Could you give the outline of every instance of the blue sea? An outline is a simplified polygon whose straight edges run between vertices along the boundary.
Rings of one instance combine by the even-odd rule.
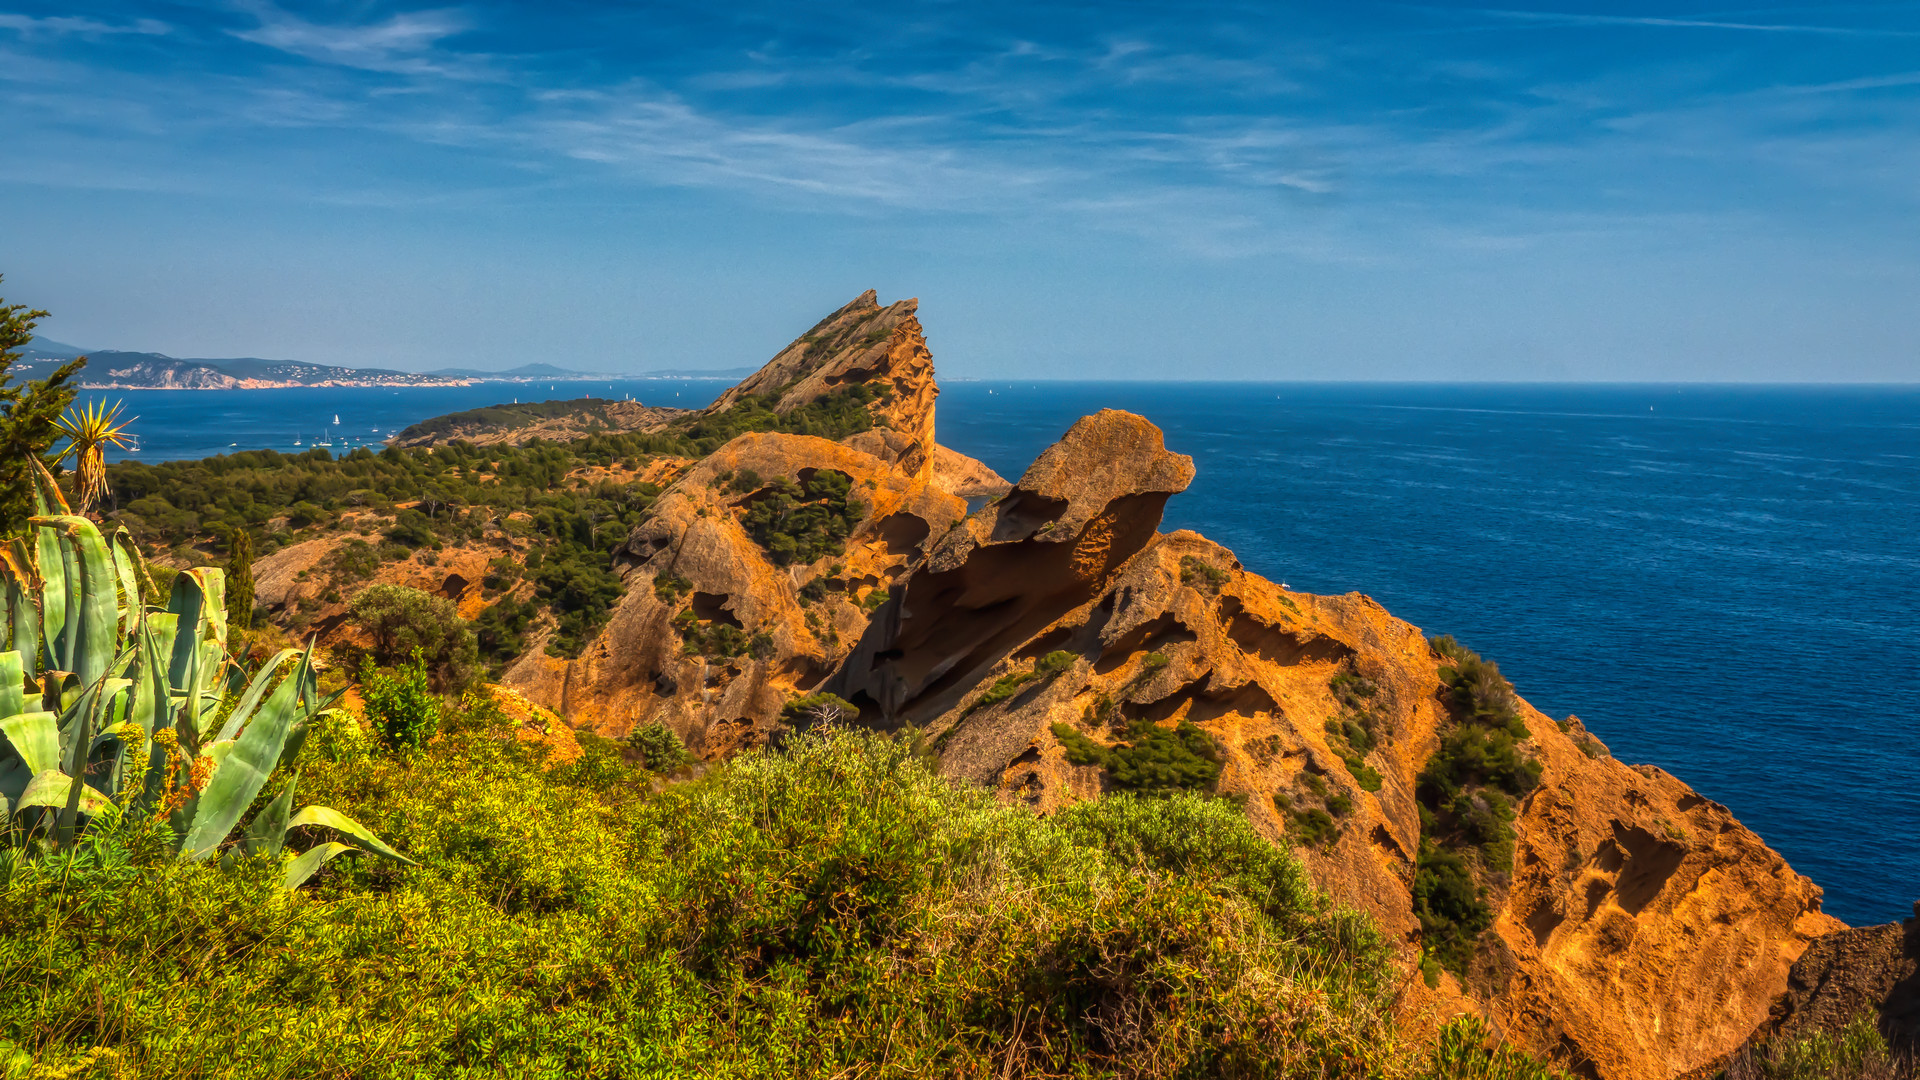
[[[1920,387],[1829,387],[996,383],[947,383],[938,407],[940,440],[1013,478],[1079,416],[1106,406],[1139,412],[1164,428],[1170,448],[1195,456],[1198,479],[1168,506],[1166,528],[1190,527],[1231,548],[1250,570],[1316,593],[1364,592],[1430,633],[1450,633],[1496,661],[1530,702],[1552,715],[1577,714],[1622,760],[1658,764],[1723,804],[1826,890],[1826,910],[1855,925],[1901,919],[1920,895],[1920,465]],[[348,438],[371,441],[420,418],[511,398],[628,396],[659,405],[704,405],[723,383],[655,381],[405,390],[308,390],[126,393],[150,461],[227,452],[229,443],[290,449],[294,432],[311,438],[337,413]]]

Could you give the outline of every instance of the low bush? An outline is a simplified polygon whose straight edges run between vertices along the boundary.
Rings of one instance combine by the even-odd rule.
[[[1211,737],[1191,722],[1183,721],[1169,730],[1142,718],[1128,727],[1123,741],[1106,747],[1065,724],[1055,723],[1051,730],[1073,765],[1101,765],[1117,787],[1147,795],[1161,795],[1177,792],[1210,791],[1221,770],[1220,755]]]
[[[1431,647],[1445,661],[1439,671],[1452,721],[1417,778],[1416,789],[1424,836],[1416,874],[1416,897],[1427,955],[1437,964],[1464,976],[1477,938],[1492,923],[1479,877],[1508,874],[1512,867],[1514,800],[1538,785],[1542,767],[1520,744],[1530,734],[1520,715],[1520,700],[1496,666],[1447,636],[1431,638]]]
[[[1181,580],[1184,585],[1211,593],[1217,593],[1220,587],[1230,581],[1230,574],[1195,556],[1188,555],[1181,558]]]
[[[1463,978],[1479,935],[1492,926],[1493,914],[1463,857],[1436,844],[1430,839],[1423,838],[1418,854],[1413,893],[1415,913],[1421,925],[1423,952],[1442,966]]]
[[[478,642],[471,624],[459,617],[453,602],[409,587],[385,583],[369,586],[354,597],[350,605],[350,617],[372,640],[370,655],[377,664],[390,667],[413,659],[425,665],[437,689],[444,693],[461,693],[481,676]]]
[[[624,740],[626,746],[638,752],[645,767],[653,773],[671,775],[692,762],[693,758],[678,735],[666,724],[657,721],[636,727]]]
[[[389,669],[378,669],[369,661],[364,661],[360,674],[360,691],[365,704],[365,716],[384,746],[390,750],[419,750],[424,748],[440,725],[442,701],[430,688],[426,667],[417,654],[411,662]]]
[[[1735,1053],[1724,1072],[1724,1080],[1911,1080],[1920,1073],[1911,1055],[1894,1054],[1878,1028],[1872,1009],[1864,1010],[1839,1030],[1818,1030],[1796,1037],[1776,1037],[1761,1045],[1744,1047]]]

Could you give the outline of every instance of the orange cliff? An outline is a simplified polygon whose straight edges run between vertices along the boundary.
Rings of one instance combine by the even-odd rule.
[[[1463,984],[1446,974],[1432,992],[1413,973],[1421,937],[1412,887],[1423,831],[1416,781],[1450,723],[1438,658],[1423,633],[1364,596],[1320,597],[1289,591],[1245,570],[1230,551],[1191,532],[1160,533],[1162,507],[1194,479],[1191,459],[1165,449],[1160,431],[1141,417],[1109,410],[1081,420],[1013,485],[934,441],[934,371],[912,300],[882,308],[871,291],[830,316],[713,406],[722,412],[747,393],[770,395],[785,412],[852,384],[876,388],[873,429],[839,441],[789,434],[744,434],[679,475],[615,556],[628,588],[609,622],[577,661],[548,657],[536,645],[503,680],[576,725],[616,737],[646,722],[663,722],[709,759],[764,742],[787,723],[782,710],[794,696],[830,691],[859,705],[862,723],[922,728],[946,774],[990,786],[1043,812],[1113,789],[1100,765],[1074,765],[1057,731],[1103,744],[1129,723],[1195,724],[1217,748],[1220,793],[1243,798],[1250,820],[1274,842],[1295,846],[1317,881],[1340,901],[1368,910],[1400,948],[1410,974],[1403,1008],[1415,1019],[1475,1008],[1514,1042],[1606,1080],[1673,1077],[1714,1062],[1743,1043],[1786,987],[1789,968],[1813,940],[1842,926],[1819,910],[1821,893],[1726,811],[1659,769],[1618,763],[1589,734],[1520,705],[1541,780],[1518,804],[1513,870],[1485,877],[1495,922],[1476,947]],[[802,488],[825,471],[843,476],[859,511],[839,553],[781,565],[750,534],[745,518],[779,478]],[[1366,679],[1378,737],[1364,764],[1378,774],[1377,791],[1359,783],[1327,729],[1345,713],[1334,679]],[[1345,810],[1330,841],[1303,846],[1282,807],[1340,799]],[[724,627],[754,641],[746,655],[706,657],[686,642]],[[994,681],[1033,672],[1040,657],[1065,651],[1071,666],[983,702]],[[969,514],[968,498],[1006,493]]]

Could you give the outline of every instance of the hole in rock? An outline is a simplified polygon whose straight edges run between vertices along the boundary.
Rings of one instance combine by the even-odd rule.
[[[1043,634],[1015,653],[1015,660],[1033,660],[1060,649],[1072,639],[1078,627],[1057,627]]]
[[[1069,507],[1068,501],[1041,496],[1015,487],[999,504],[995,527],[991,539],[995,542],[1015,541],[1031,536],[1038,528],[1059,519]]]
[[[737,629],[744,629],[743,623],[723,606],[731,599],[727,594],[716,594],[704,592],[695,592],[692,597],[692,609],[696,617],[702,621],[722,623]]]
[[[1339,662],[1355,656],[1354,651],[1342,643],[1317,634],[1283,630],[1247,613],[1239,598],[1230,596],[1222,601],[1220,608],[1228,636],[1243,652],[1274,664],[1291,666],[1306,662]]]
[[[1527,916],[1525,923],[1533,931],[1536,947],[1545,948],[1553,932],[1564,920],[1563,915],[1552,907],[1551,903],[1543,902]]]
[[[441,596],[450,599],[457,600],[462,598],[469,587],[469,581],[461,575],[456,573],[451,573],[445,579],[439,591]]]
[[[1194,724],[1204,724],[1228,715],[1250,716],[1277,711],[1277,705],[1272,697],[1256,683],[1249,682],[1238,687],[1214,689],[1210,686],[1214,672],[1210,671],[1157,701],[1144,704],[1126,702],[1121,705],[1122,714],[1130,721],[1142,719],[1156,723],[1169,719],[1189,705],[1184,718]]]
[[[917,515],[903,511],[889,515],[877,524],[876,531],[890,556],[912,555],[926,539],[932,530],[929,523]]]
[[[1108,674],[1122,666],[1133,656],[1143,652],[1161,651],[1168,645],[1196,641],[1198,636],[1171,614],[1164,614],[1127,632],[1105,648],[1095,666],[1096,674]]]
[[[1615,822],[1615,840],[1626,852],[1626,863],[1616,883],[1617,901],[1624,911],[1636,915],[1655,899],[1684,860],[1686,848],[1638,827],[1625,827]]]

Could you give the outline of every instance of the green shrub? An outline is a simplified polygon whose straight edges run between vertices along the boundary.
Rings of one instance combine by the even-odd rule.
[[[692,582],[683,576],[678,575],[662,574],[655,578],[653,588],[656,597],[669,605],[678,603],[680,599],[692,591]]]
[[[350,763],[364,760],[371,750],[372,741],[358,720],[345,710],[336,708],[323,711],[310,722],[304,745],[304,753],[336,763]]]
[[[1096,765],[1104,767],[1109,763],[1109,749],[1064,723],[1054,723],[1050,730],[1064,750],[1066,759],[1073,765]]]
[[[844,542],[865,514],[865,505],[850,495],[851,478],[842,472],[820,469],[799,486],[783,477],[773,479],[765,491],[749,504],[741,521],[744,528],[777,565],[810,563],[826,555],[844,554]]]
[[[1413,891],[1414,908],[1422,929],[1422,942],[1425,953],[1463,979],[1478,939],[1493,923],[1493,912],[1485,901],[1465,859],[1423,837],[1419,851]]]
[[[1181,558],[1181,580],[1184,585],[1214,594],[1230,580],[1230,574],[1195,556],[1187,555]]]
[[[1419,1080],[1572,1080],[1571,1074],[1536,1059],[1497,1039],[1492,1029],[1477,1015],[1469,1014],[1449,1021],[1438,1034],[1425,1069],[1420,1074]]]
[[[1331,848],[1340,835],[1340,829],[1329,812],[1317,806],[1293,811],[1288,815],[1294,834],[1303,845],[1308,847]]]
[[[350,605],[351,618],[372,638],[371,657],[377,664],[390,667],[412,658],[425,665],[438,689],[445,693],[461,693],[480,677],[479,645],[471,624],[459,617],[452,601],[403,586],[383,583],[369,586],[354,597]]]
[[[693,758],[678,735],[664,723],[656,721],[637,727],[625,737],[626,746],[638,752],[645,767],[651,772],[668,775],[675,773],[692,762]]]
[[[1541,766],[1519,743],[1530,735],[1519,714],[1520,700],[1496,666],[1447,636],[1430,639],[1433,650],[1447,663],[1439,669],[1453,721],[1418,776],[1416,788],[1424,835],[1416,876],[1416,899],[1425,950],[1441,966],[1464,976],[1476,940],[1492,922],[1472,866],[1463,855],[1471,853],[1484,873],[1505,874],[1512,870],[1514,799],[1533,789],[1540,782]]]
[[[441,718],[441,699],[431,690],[424,663],[416,653],[412,662],[388,669],[376,669],[370,660],[364,661],[360,674],[361,693],[365,704],[365,715],[385,747],[390,750],[418,750],[425,747],[439,726]]]
[[[382,560],[380,555],[367,541],[356,538],[347,538],[329,554],[324,564],[330,580],[340,584],[351,584],[371,578]]]
[[[404,509],[399,512],[394,521],[385,531],[386,538],[393,543],[412,549],[430,546],[435,540],[430,520],[415,509]]]
[[[1221,770],[1219,755],[1211,737],[1191,722],[1183,720],[1172,730],[1143,720],[1134,723],[1127,732],[1128,743],[1109,750],[1108,769],[1115,783],[1120,787],[1146,793],[1209,790],[1217,779]]]
[[[1057,650],[1048,653],[1036,660],[1034,674],[1040,678],[1050,678],[1072,669],[1078,658],[1076,654],[1063,650]]]
[[[782,718],[791,725],[830,725],[858,719],[861,710],[855,704],[829,692],[821,691],[815,693],[792,698],[782,707]]]
[[[1913,1077],[1912,1060],[1897,1060],[1877,1027],[1873,1009],[1865,1009],[1838,1031],[1816,1030],[1797,1037],[1776,1037],[1757,1047],[1744,1047],[1736,1053],[1725,1071],[1725,1080],[1890,1080]]]

